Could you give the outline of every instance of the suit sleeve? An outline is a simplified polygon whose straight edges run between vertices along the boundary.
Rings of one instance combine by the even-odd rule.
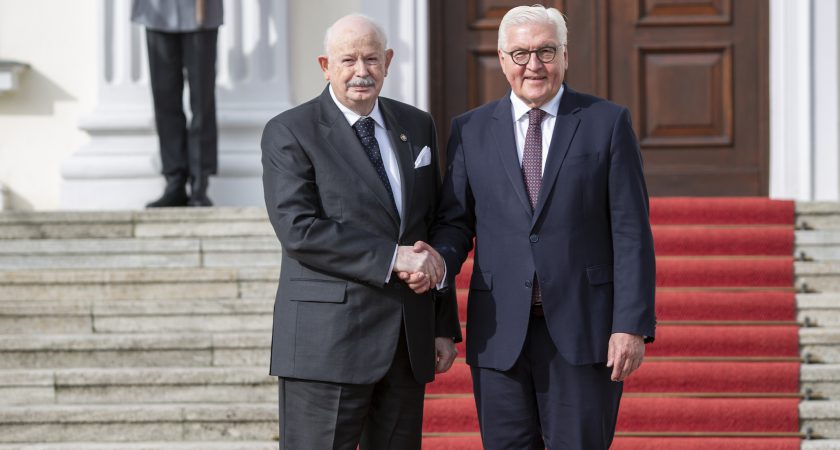
[[[630,333],[645,336],[649,342],[654,340],[656,322],[654,309],[655,289],[655,260],[652,235],[649,220],[649,206],[640,149],[632,128],[628,111],[623,107],[613,127],[610,151],[609,184],[609,203],[612,233],[614,266],[614,289],[613,332]]]
[[[462,265],[472,248],[475,229],[474,202],[467,175],[464,152],[459,122],[455,119],[452,123],[452,129],[447,148],[447,170],[443,183],[441,199],[435,224],[432,235],[433,244],[445,260],[447,268],[448,285],[455,290],[455,277],[460,271]]]
[[[453,338],[455,342],[461,342],[462,338],[460,322],[458,315],[457,294],[456,289],[450,288],[443,291],[434,290],[435,302],[435,337],[449,337]],[[436,193],[434,205],[427,213],[427,222],[431,229],[436,219],[436,210],[438,205],[440,205],[442,192],[439,153],[437,145],[437,136],[433,120],[430,126],[431,127],[433,156],[432,160],[435,180],[436,180]],[[453,287],[452,283],[448,286]]]
[[[384,286],[397,243],[360,227],[341,223],[326,216],[320,203],[318,183],[327,183],[331,180],[316,180],[313,164],[293,132],[276,117],[266,125],[261,142],[265,201],[270,221],[287,255],[302,263],[333,275],[378,286]]]

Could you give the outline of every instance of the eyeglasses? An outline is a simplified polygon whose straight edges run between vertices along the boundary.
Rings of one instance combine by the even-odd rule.
[[[518,65],[523,66],[527,65],[529,63],[532,53],[536,54],[539,61],[543,63],[551,63],[555,58],[559,47],[547,46],[532,51],[524,50],[515,50],[511,52],[502,50],[503,53],[510,55],[513,62]]]

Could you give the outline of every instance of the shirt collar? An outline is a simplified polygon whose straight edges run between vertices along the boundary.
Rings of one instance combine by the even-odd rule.
[[[345,117],[349,124],[352,126],[362,117],[358,114],[347,107],[338,100],[331,85],[329,87],[329,92],[334,102]],[[374,107],[368,117],[372,118],[377,125],[384,129],[385,127],[384,120],[379,107],[378,99],[377,97]]]
[[[532,109],[511,90],[510,97],[512,105],[514,117],[514,121],[518,122],[525,115]],[[559,106],[560,101],[566,87],[562,84],[556,95],[548,102],[544,104],[539,108],[551,116],[556,116]]]

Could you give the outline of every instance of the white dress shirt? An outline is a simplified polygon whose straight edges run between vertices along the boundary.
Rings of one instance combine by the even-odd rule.
[[[375,124],[375,135],[380,151],[385,170],[387,174],[398,212],[401,220],[404,218],[403,209],[403,202],[401,186],[401,176],[397,159],[392,147],[391,142],[386,130],[383,116],[382,116],[377,99],[372,111],[368,116],[374,120]],[[362,116],[354,112],[337,100],[331,85],[329,91],[335,103],[352,127]]]
[[[514,132],[517,149],[518,158],[521,166],[523,157],[525,142],[529,121],[528,113],[531,108],[511,91],[510,98],[512,105],[512,110],[514,125]],[[541,124],[542,138],[542,161],[541,168],[544,173],[548,152],[553,134],[558,108],[565,87],[561,85],[561,87],[556,95],[548,102],[539,108],[547,113],[544,118]]]

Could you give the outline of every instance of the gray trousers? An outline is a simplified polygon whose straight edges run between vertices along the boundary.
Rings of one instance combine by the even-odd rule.
[[[425,385],[416,381],[411,368],[403,329],[400,336],[393,363],[384,377],[378,383],[363,385],[323,382],[279,377],[280,450],[354,450],[358,447],[362,450],[421,450],[423,407]]]

